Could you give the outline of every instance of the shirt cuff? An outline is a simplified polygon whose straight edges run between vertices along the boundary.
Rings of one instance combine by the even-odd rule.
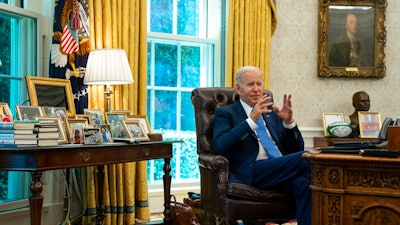
[[[257,130],[258,126],[250,117],[246,119],[246,121],[250,127],[253,131],[256,130]]]
[[[295,121],[289,124],[285,124],[283,121],[283,126],[287,129],[292,129],[297,125]]]

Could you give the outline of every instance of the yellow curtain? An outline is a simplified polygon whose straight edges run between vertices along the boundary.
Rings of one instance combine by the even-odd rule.
[[[250,1],[234,0],[229,0],[228,5],[227,27],[226,54],[226,67],[225,86],[233,87],[235,84],[235,72],[241,67],[247,65],[258,66],[264,73],[264,79],[265,89],[269,88],[270,56],[271,38],[277,26],[276,9],[275,4],[273,0],[254,0]]]
[[[146,1],[138,0],[88,0],[90,23],[90,37],[92,49],[111,48],[120,48],[126,51],[132,72],[134,83],[129,85],[120,85],[112,86],[111,109],[130,110],[135,114],[146,115],[147,52],[146,25]],[[137,162],[104,166],[105,176],[103,186],[103,193],[106,216],[104,220],[104,225],[134,224],[136,219],[143,221],[149,221],[150,215],[148,204],[147,169],[147,162]],[[83,224],[94,224],[92,219],[95,213],[97,201],[97,181],[96,177],[97,167],[82,169],[84,200],[86,208],[86,214],[83,219]],[[104,86],[89,86],[89,104],[88,108],[105,110],[105,103]]]

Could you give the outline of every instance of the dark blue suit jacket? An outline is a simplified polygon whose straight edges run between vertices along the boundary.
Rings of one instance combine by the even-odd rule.
[[[245,120],[248,118],[239,100],[236,103],[222,107],[216,110],[215,115],[215,121],[213,135],[213,149],[215,153],[223,155],[229,160],[230,168],[229,181],[243,183],[249,185],[252,183],[252,170],[251,166],[256,159],[259,150],[258,141],[255,133],[249,126]],[[287,129],[283,126],[283,122],[274,110],[270,113],[262,115],[264,119],[272,137],[279,149],[283,155],[289,154],[295,152],[304,150],[304,142],[300,131],[297,126],[292,129]]]

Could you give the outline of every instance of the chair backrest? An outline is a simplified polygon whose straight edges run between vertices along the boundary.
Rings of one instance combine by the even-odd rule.
[[[229,88],[214,87],[210,88],[197,88],[193,90],[191,98],[195,113],[196,132],[197,138],[197,154],[205,153],[209,153],[213,154],[212,145],[213,136],[214,116],[215,110],[220,107],[234,103],[239,100],[239,96],[236,91],[236,88]],[[263,91],[273,97],[272,93],[269,91]]]

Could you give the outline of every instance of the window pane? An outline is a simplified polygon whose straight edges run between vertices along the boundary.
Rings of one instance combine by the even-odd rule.
[[[160,86],[177,87],[177,46],[168,44],[155,44],[155,86]]]
[[[173,0],[151,0],[150,3],[150,31],[153,32],[169,33],[172,34],[173,28]]]
[[[181,111],[181,117],[180,115],[181,121],[181,130],[184,131],[195,131],[194,111],[193,104],[192,106],[191,99],[191,92],[182,92]]]
[[[199,174],[198,161],[198,157],[196,149],[197,149],[196,142],[196,138],[191,135],[193,137],[181,138],[183,142],[180,145],[180,169],[180,178],[183,179],[198,179],[200,178]]]
[[[170,130],[170,129],[174,130],[177,128],[176,125],[176,109],[177,99],[176,92],[174,91],[155,91],[155,103],[154,107],[155,107],[154,119],[155,125],[154,124],[155,129],[166,129]]]
[[[181,51],[181,86],[184,87],[199,87],[200,85],[200,47],[188,46],[182,46]]]
[[[178,14],[177,23],[177,31],[178,35],[199,36],[199,1],[197,0],[178,0],[178,9],[177,16]]]

